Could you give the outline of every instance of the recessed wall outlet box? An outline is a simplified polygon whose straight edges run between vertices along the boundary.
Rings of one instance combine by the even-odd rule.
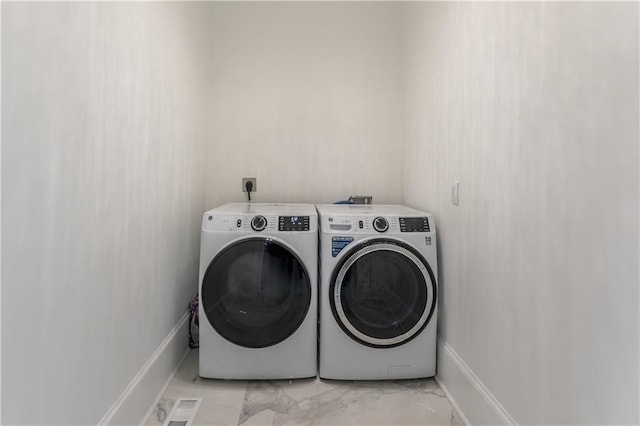
[[[451,201],[453,205],[459,205],[459,183],[458,181],[454,181],[452,185],[451,196]]]
[[[249,178],[242,178],[242,192],[247,192],[247,185],[246,187],[247,182],[252,182],[252,185],[251,192],[256,192],[257,190],[257,178],[253,177]]]

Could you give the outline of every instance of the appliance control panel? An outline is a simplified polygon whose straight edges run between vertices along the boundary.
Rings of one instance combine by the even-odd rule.
[[[278,231],[310,231],[310,216],[279,216],[278,223]]]
[[[210,214],[206,213],[203,218],[202,231],[209,232],[224,232],[257,233],[298,232],[317,232],[317,216],[307,215],[291,215],[284,216],[265,214]]]
[[[429,224],[428,217],[399,217],[400,232],[430,232],[430,228]]]
[[[321,226],[322,232],[336,233],[365,234],[371,234],[375,235],[380,234],[417,233],[430,233],[435,232],[432,216],[408,216],[402,217],[385,215],[387,216],[362,216],[358,217],[340,216],[327,216],[321,217]]]

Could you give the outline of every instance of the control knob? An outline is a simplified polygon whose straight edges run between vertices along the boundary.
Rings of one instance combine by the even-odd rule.
[[[251,226],[253,230],[258,231],[262,231],[266,228],[267,224],[267,219],[263,216],[259,215],[254,217],[253,217],[251,221]]]
[[[388,230],[389,226],[389,224],[387,220],[383,217],[376,217],[373,221],[373,225],[374,229],[378,232],[384,232]]]

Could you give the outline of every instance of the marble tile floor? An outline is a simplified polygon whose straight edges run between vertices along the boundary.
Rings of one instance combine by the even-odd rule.
[[[193,423],[199,425],[422,425],[463,425],[462,421],[434,379],[425,379],[389,381],[340,381],[311,379],[261,381],[237,381],[204,379],[198,376],[198,349],[189,351],[189,353],[146,423],[148,425],[162,425],[178,398],[199,397],[203,399]]]
[[[235,381],[204,379],[198,376],[198,349],[190,352],[147,421],[146,425],[162,425],[178,398],[199,397],[203,399],[193,423],[199,425],[421,425],[463,425],[462,421],[434,379],[425,379],[390,381],[332,381],[313,379],[262,381]]]

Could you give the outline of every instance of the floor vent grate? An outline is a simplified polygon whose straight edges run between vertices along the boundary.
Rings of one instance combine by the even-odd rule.
[[[175,403],[163,426],[190,426],[201,403],[202,398],[180,398]]]

